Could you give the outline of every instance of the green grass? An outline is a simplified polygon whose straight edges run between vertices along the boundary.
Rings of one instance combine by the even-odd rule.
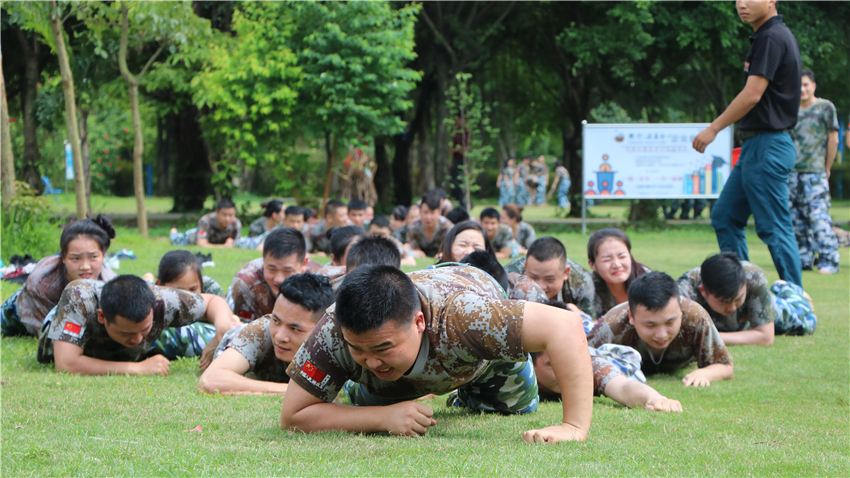
[[[135,197],[118,197],[93,194],[91,200],[92,209],[94,213],[117,214],[137,214]],[[53,212],[65,214],[74,214],[76,210],[75,197],[73,193],[65,193],[58,195],[51,195],[49,203],[50,207]],[[145,197],[145,204],[148,214],[157,214],[170,212],[173,206],[173,197]],[[249,210],[255,213],[260,213],[260,203],[266,200],[266,198],[246,193],[237,194],[234,200],[238,207],[247,202],[251,202]],[[205,202],[205,209],[211,211],[214,207],[214,199],[211,195]]]
[[[595,400],[592,430],[586,444],[569,443],[556,446],[526,446],[521,439],[522,431],[558,423],[561,407],[555,403],[544,403],[536,414],[520,417],[487,416],[446,409],[442,398],[427,403],[435,409],[437,425],[419,439],[323,433],[309,436],[279,431],[280,397],[230,397],[197,395],[195,388],[199,375],[196,359],[174,362],[169,377],[77,377],[36,363],[34,338],[2,338],[2,423],[2,475],[214,476],[275,475],[351,476],[356,475],[475,475],[480,476],[611,475],[806,475],[847,476],[848,470],[850,399],[849,278],[847,249],[842,249],[842,272],[834,277],[804,272],[804,285],[815,301],[819,323],[816,335],[805,337],[778,337],[773,347],[734,347],[735,379],[702,389],[684,388],[679,381],[685,372],[651,377],[648,382],[665,396],[682,401],[684,414],[662,414],[624,408],[603,397]],[[634,253],[641,262],[677,277],[716,250],[716,242],[710,226],[653,233],[631,233]],[[122,262],[119,272],[139,274],[155,270],[160,256],[171,247],[163,237],[143,241],[122,227],[112,249],[134,249],[140,260]],[[212,250],[216,266],[204,271],[226,286],[238,268],[258,253],[238,250]],[[750,231],[751,260],[765,268],[771,281],[777,278],[766,248]],[[573,258],[584,264],[585,236],[571,233],[558,234]],[[5,299],[16,287],[3,283],[2,295]],[[151,232],[162,237],[167,232],[162,227]],[[203,432],[187,432],[199,425]]]

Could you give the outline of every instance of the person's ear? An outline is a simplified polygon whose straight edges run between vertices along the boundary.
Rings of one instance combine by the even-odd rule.
[[[332,253],[330,254],[331,262],[332,264],[336,264],[336,260],[334,254]],[[305,258],[306,260],[306,257]]]
[[[635,323],[634,320],[632,313],[630,309],[627,310],[627,311],[629,319],[629,324],[633,326],[634,326]]]
[[[417,333],[424,333],[426,326],[423,312],[421,311],[417,311],[414,317],[414,325]]]
[[[305,254],[305,257],[302,262],[302,273],[304,270],[308,270],[308,264],[310,259]]]
[[[705,290],[703,285],[699,285],[698,287],[701,294],[704,298],[707,298],[707,294]]]
[[[101,324],[105,326],[107,322],[106,318],[102,310],[103,309],[97,309],[97,321]]]
[[[571,270],[571,266],[567,265],[564,270],[564,281],[568,281],[569,277],[569,274]]]
[[[597,272],[597,270],[593,261],[588,260],[588,264],[592,271]]]

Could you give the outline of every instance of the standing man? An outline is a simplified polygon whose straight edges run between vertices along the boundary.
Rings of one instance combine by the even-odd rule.
[[[754,218],[757,234],[768,246],[779,276],[784,280],[802,286],[800,259],[794,236],[788,201],[787,179],[795,164],[796,152],[791,132],[796,124],[801,94],[801,59],[796,39],[777,13],[775,0],[761,1],[738,0],[735,5],[742,21],[751,25],[756,32],[750,37],[751,46],[744,64],[744,72],[747,77],[746,85],[724,112],[694,139],[693,148],[702,154],[718,133],[738,120],[743,139],[740,160],[732,171],[711,214],[720,249],[737,253],[741,259],[748,260],[748,251],[744,229],[751,214]]]
[[[829,212],[830,200],[828,181],[831,167],[836,156],[839,141],[838,134],[839,127],[836,109],[831,101],[815,97],[815,74],[809,70],[803,70],[800,108],[794,137],[797,155],[795,167],[788,179],[789,201],[801,262],[802,270],[812,270],[815,261],[814,252],[818,253],[817,266],[821,274],[836,274],[839,268],[838,242]]]

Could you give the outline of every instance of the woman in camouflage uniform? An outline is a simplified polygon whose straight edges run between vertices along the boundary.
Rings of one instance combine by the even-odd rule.
[[[510,158],[505,162],[505,166],[501,171],[497,179],[497,186],[499,189],[499,206],[514,202],[516,188],[514,179],[515,167],[515,158]]]

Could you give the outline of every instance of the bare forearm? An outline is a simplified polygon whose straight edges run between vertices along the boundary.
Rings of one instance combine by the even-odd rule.
[[[357,407],[341,405],[330,403],[318,403],[302,409],[288,417],[284,416],[286,409],[285,405],[281,418],[281,427],[286,430],[310,433],[327,430],[336,430],[354,433],[376,433],[388,431],[383,423],[383,412],[386,407],[378,406]]]
[[[734,332],[720,332],[719,335],[726,345],[773,345],[773,334],[768,334],[762,330],[754,329],[753,330],[749,330]]]
[[[202,375],[198,385],[199,390],[206,393],[235,394],[277,394],[281,395],[285,394],[288,384],[262,381],[250,379],[234,372],[230,370],[209,370]]]
[[[827,151],[825,165],[825,170],[830,171],[836,157],[837,153],[839,140],[838,135],[838,131],[834,131],[828,134]]]
[[[69,359],[56,358],[56,371],[66,371],[73,374],[82,375],[99,375],[116,374],[123,375],[127,374],[132,375],[139,375],[136,364],[131,362],[115,362],[102,360],[84,356],[80,356]]]
[[[203,320],[215,326],[216,330],[216,338],[219,342],[225,333],[231,329],[235,325],[232,319],[232,312],[224,299],[218,296],[210,294],[202,294],[206,303],[206,311]]]
[[[663,398],[655,389],[643,383],[630,380],[623,376],[621,376],[612,380],[604,390],[604,394],[617,402],[632,408],[640,407],[644,407],[653,399]]]
[[[701,369],[702,375],[712,381],[719,381],[731,379],[734,374],[733,364],[713,364]]]
[[[756,97],[746,90],[741,91],[722,114],[712,122],[710,128],[716,133],[718,133],[730,125],[735,123],[748,113],[758,102],[761,97]]]
[[[497,252],[496,253],[496,257],[499,259],[510,258],[511,251],[510,247],[506,247],[504,248],[503,248]]]

